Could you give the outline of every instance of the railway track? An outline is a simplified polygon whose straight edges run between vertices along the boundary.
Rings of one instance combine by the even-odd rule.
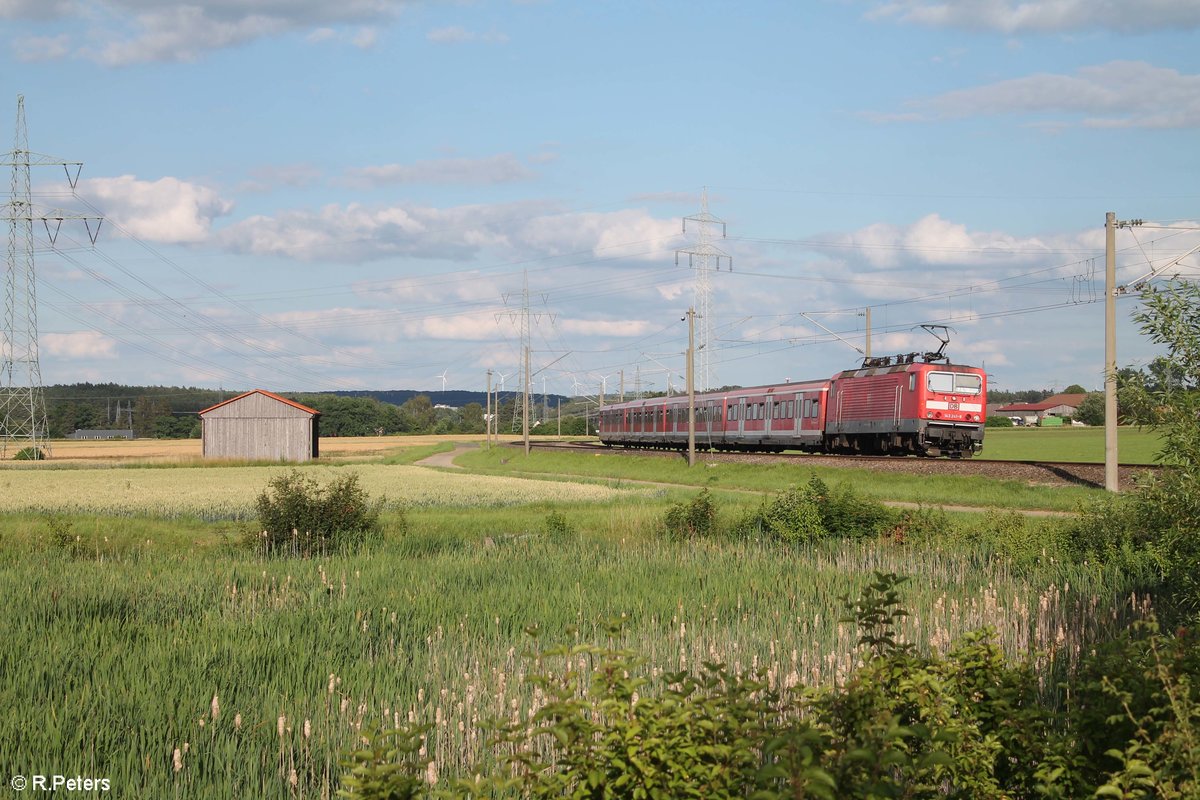
[[[1102,489],[1105,484],[1104,465],[1092,463],[1027,461],[1004,461],[982,458],[960,459],[784,453],[722,453],[697,451],[698,459],[708,463],[752,463],[767,464],[790,463],[799,466],[854,468],[883,472],[902,472],[915,474],[980,476],[1000,480],[1017,480],[1033,484],[1050,485],[1076,485]],[[681,451],[608,447],[593,441],[570,441],[566,442],[533,442],[532,447],[545,450],[573,450],[671,458],[681,458]],[[1138,475],[1157,471],[1159,467],[1151,465],[1120,465],[1117,473],[1121,489],[1132,488]]]

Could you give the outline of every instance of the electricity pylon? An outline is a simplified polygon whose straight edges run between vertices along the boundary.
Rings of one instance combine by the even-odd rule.
[[[35,219],[44,223],[49,241],[54,245],[63,219],[83,219],[93,245],[99,230],[100,218],[55,210],[35,214],[31,196],[30,167],[35,166],[63,166],[73,192],[83,163],[65,161],[29,151],[23,95],[18,95],[14,149],[0,158],[0,166],[12,167],[10,200],[5,204],[5,217],[10,224],[6,268],[4,322],[0,386],[0,457],[7,456],[10,444],[23,449],[37,459],[50,453],[47,414],[39,358],[33,224]]]
[[[714,333],[713,314],[710,305],[711,292],[710,271],[719,269],[723,258],[732,271],[732,260],[729,255],[712,244],[709,226],[720,225],[723,239],[725,235],[725,222],[709,213],[706,187],[702,193],[700,213],[683,218],[683,232],[687,231],[686,222],[691,221],[699,225],[698,242],[694,247],[676,250],[676,265],[681,254],[689,255],[689,263],[696,271],[694,310],[700,321],[699,332],[697,378],[698,388],[703,391],[714,388],[715,376],[710,364],[710,356],[713,346]]]

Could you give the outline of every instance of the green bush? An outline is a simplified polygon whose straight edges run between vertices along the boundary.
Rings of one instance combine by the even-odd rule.
[[[814,475],[804,489],[805,496],[816,506],[823,527],[832,536],[839,538],[867,538],[887,531],[894,522],[896,515],[880,502],[861,496],[847,482],[831,488]]]
[[[992,416],[987,416],[985,420],[985,428],[1009,428],[1014,427],[1014,423],[1012,419],[1006,416],[1001,416],[996,415]]]
[[[37,460],[42,460],[46,459],[46,452],[40,448],[33,446],[27,446],[18,451],[14,456],[14,460],[22,461]]]
[[[789,489],[763,502],[760,508],[746,515],[734,529],[743,538],[762,538],[791,544],[815,541],[826,538],[862,538],[889,532],[894,524],[896,516],[879,502],[860,496],[847,483],[831,488],[814,475],[806,485]]]
[[[918,506],[918,508],[900,510],[892,519],[890,529],[887,531],[897,543],[914,542],[934,544],[945,541],[955,535],[957,531],[944,509],[934,506]]]
[[[661,524],[662,530],[670,539],[678,541],[687,541],[712,535],[717,529],[717,511],[716,506],[708,489],[704,489],[688,503],[674,503],[665,514]]]
[[[380,501],[372,501],[359,485],[357,474],[350,473],[336,477],[323,487],[313,478],[306,476],[297,469],[270,479],[266,490],[255,499],[260,527],[257,544],[264,554],[313,556],[354,548],[379,531]]]
[[[544,523],[544,530],[548,542],[557,545],[565,544],[578,539],[578,533],[576,529],[564,515],[557,511],[551,511],[546,517]]]
[[[425,736],[425,728],[375,730],[365,737],[361,747],[355,748],[344,753],[338,764],[348,771],[343,775],[337,797],[349,800],[412,800],[426,793],[424,778],[430,760],[419,755]]]

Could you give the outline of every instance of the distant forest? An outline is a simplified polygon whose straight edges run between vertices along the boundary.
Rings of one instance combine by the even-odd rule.
[[[199,411],[242,393],[190,387],[132,386],[117,384],[78,383],[45,387],[50,437],[63,438],[78,430],[132,430],[135,438],[200,438]],[[322,436],[353,436],[436,433],[483,433],[486,397],[484,392],[452,391],[381,390],[326,393],[278,393],[321,412],[320,429]],[[540,394],[534,396],[533,413],[535,421],[570,400],[560,395],[549,395],[546,407]],[[501,396],[500,430],[507,432],[512,426],[516,394],[507,391]],[[564,426],[564,433],[577,426],[583,433],[583,420]]]
[[[81,383],[45,387],[51,438],[63,438],[80,429],[131,430],[136,438],[199,438],[200,432],[199,411],[241,394],[237,391],[188,387],[132,386],[109,383]],[[362,436],[366,435],[484,433],[485,393],[467,391],[367,390],[324,393],[278,393],[321,412],[320,428],[322,436]],[[562,432],[571,436],[584,433],[585,402],[563,395],[532,395],[532,416],[535,432],[558,431],[558,406],[562,405]],[[508,390],[502,395],[498,418],[501,432],[520,431],[519,395]],[[989,401],[993,403],[1039,402],[1054,393],[1050,389],[1018,391],[989,391]]]

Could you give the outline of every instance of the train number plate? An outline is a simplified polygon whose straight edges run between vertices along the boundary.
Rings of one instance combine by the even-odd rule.
[[[960,403],[956,402],[948,402],[948,410],[960,410]]]

